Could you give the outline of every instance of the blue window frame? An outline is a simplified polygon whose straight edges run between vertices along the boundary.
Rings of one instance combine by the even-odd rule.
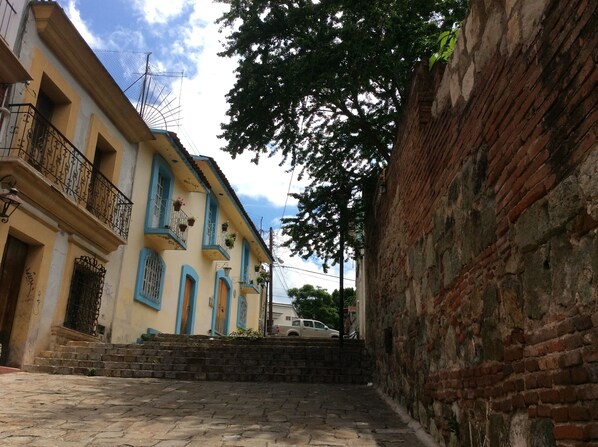
[[[237,318],[237,325],[239,328],[246,329],[247,325],[247,311],[248,313],[247,305],[247,301],[244,296],[240,296],[238,301]]]
[[[211,331],[211,335],[227,335],[229,328],[229,317],[231,313],[231,293],[233,285],[231,279],[227,277],[223,269],[221,269],[216,272],[214,294],[214,303],[212,315]],[[227,303],[219,303],[220,291],[220,287],[225,287],[226,295],[225,299]],[[219,309],[224,309],[224,314],[219,314]]]
[[[164,281],[166,265],[162,258],[154,251],[148,248],[144,248],[140,253],[134,297],[135,300],[140,302],[157,310],[160,310]]]
[[[245,283],[249,282],[249,272],[250,250],[250,245],[247,240],[243,240],[242,248],[241,269],[241,281]]]
[[[204,224],[204,238],[203,245],[216,245],[217,241],[217,233],[218,211],[218,203],[216,199],[213,194],[209,194],[207,198],[206,205],[206,210]]]
[[[170,206],[174,183],[174,177],[167,162],[159,155],[155,154],[153,159],[146,211],[146,218],[145,223],[146,229],[151,228],[163,228],[169,223],[171,207]]]
[[[181,269],[181,276],[179,288],[179,294],[176,318],[175,333],[180,334],[182,333],[192,335],[194,330],[195,316],[197,297],[197,293],[199,289],[199,277],[196,271],[190,265],[183,265]],[[190,286],[188,307],[189,308],[185,309],[185,290],[186,286]],[[182,326],[182,322],[185,317],[184,313],[187,313],[186,330]]]

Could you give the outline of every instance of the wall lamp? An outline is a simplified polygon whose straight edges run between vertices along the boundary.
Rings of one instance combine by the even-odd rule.
[[[16,180],[12,175],[8,175],[0,178],[0,219],[3,223],[7,223],[10,217],[22,203],[22,201],[18,196],[18,191],[16,187]]]

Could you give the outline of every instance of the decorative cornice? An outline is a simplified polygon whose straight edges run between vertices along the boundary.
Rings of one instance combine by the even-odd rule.
[[[31,2],[31,6],[36,22],[37,32],[41,39],[88,93],[130,143],[135,143],[153,139],[152,133],[139,114],[100,61],[78,32],[61,7],[55,2],[38,2]]]

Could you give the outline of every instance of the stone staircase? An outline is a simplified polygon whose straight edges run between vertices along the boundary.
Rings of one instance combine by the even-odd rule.
[[[248,339],[211,338],[204,336],[191,336],[160,334],[144,335],[145,340],[138,344],[109,344],[97,342],[72,341],[65,345],[58,346],[56,350],[43,352],[32,364],[24,367],[24,371],[57,374],[93,375],[114,377],[157,378],[184,380],[244,381],[265,382],[271,381],[288,382],[364,384],[371,381],[371,359],[362,340],[344,340],[342,351],[337,339],[308,339],[291,337]]]

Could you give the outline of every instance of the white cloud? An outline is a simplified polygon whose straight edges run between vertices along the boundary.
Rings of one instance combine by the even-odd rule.
[[[66,13],[69,18],[81,35],[91,48],[96,49],[101,49],[105,47],[104,43],[99,37],[94,35],[89,28],[86,22],[81,18],[79,10],[77,8],[77,0],[69,0],[66,7]]]
[[[152,51],[151,64],[161,70],[171,72],[184,70],[188,77],[183,80],[182,89],[177,79],[172,81],[171,90],[173,94],[181,96],[181,127],[177,131],[186,148],[192,153],[206,155],[214,158],[239,195],[255,198],[277,207],[296,205],[296,200],[287,197],[291,175],[287,166],[280,167],[281,156],[270,157],[262,156],[258,166],[250,162],[254,154],[243,154],[234,160],[220,149],[226,143],[216,137],[221,133],[220,125],[226,118],[227,105],[225,96],[234,85],[236,61],[219,57],[224,37],[219,31],[219,26],[214,23],[228,6],[215,3],[211,0],[134,0],[134,6],[146,23],[162,25],[168,23],[168,27],[149,27],[145,29],[132,22],[129,29],[109,29],[105,23],[103,29],[107,29],[104,42],[92,34],[88,26],[81,18],[76,6],[76,0],[68,0],[68,15],[92,48],[120,48],[125,41],[136,50]],[[275,278],[275,301],[286,302],[286,288],[300,287],[306,284],[323,287],[331,292],[339,287],[338,278],[316,275],[302,270],[323,272],[318,261],[291,257],[289,249],[277,248],[274,254],[285,263]],[[307,180],[298,183],[296,171],[291,186],[291,192],[300,192]],[[183,22],[172,20],[179,17],[182,11],[192,6],[192,11]],[[347,279],[354,279],[354,270],[347,265],[345,274]],[[338,275],[338,265],[329,270],[330,275]],[[344,287],[352,287],[354,282],[347,280]]]
[[[219,57],[218,53],[224,49],[221,43],[223,37],[214,21],[221,16],[227,6],[205,0],[197,2],[183,33],[183,39],[177,44],[182,46],[178,51],[182,51],[197,64],[195,75],[184,80],[182,92],[182,128],[179,135],[188,149],[192,152],[213,157],[234,187],[237,193],[254,198],[264,199],[276,206],[293,205],[297,201],[287,196],[291,174],[286,167],[279,166],[280,157],[261,157],[259,165],[250,162],[254,154],[244,154],[233,159],[219,149],[226,143],[217,137],[221,132],[220,125],[226,118],[227,105],[225,96],[235,83],[236,60]],[[298,192],[302,187],[295,177],[290,192]]]
[[[151,24],[165,24],[174,18],[180,15],[184,10],[185,6],[193,4],[193,0],[134,0],[133,5],[136,10],[141,13],[145,21]]]

